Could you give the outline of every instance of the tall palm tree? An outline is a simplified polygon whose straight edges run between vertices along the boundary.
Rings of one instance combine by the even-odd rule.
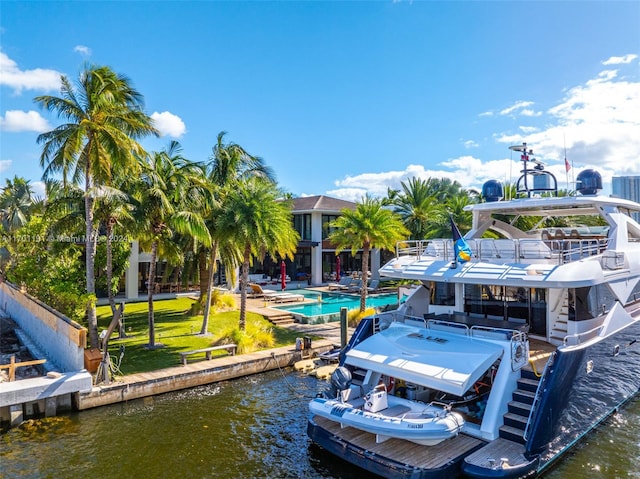
[[[109,185],[114,171],[126,171],[134,175],[138,164],[137,158],[145,156],[145,152],[137,140],[150,134],[157,134],[151,118],[143,111],[143,96],[132,85],[127,77],[116,73],[106,66],[85,66],[75,87],[66,76],[62,76],[61,96],[38,96],[34,100],[49,111],[57,113],[64,121],[59,127],[38,136],[37,142],[43,144],[40,162],[44,170],[43,178],[47,180],[61,174],[64,186],[69,181],[80,184],[84,179],[86,284],[88,295],[95,295],[95,235],[94,214],[95,186]],[[90,346],[95,349],[99,344],[95,303],[89,300],[87,312]]]
[[[299,234],[293,227],[291,203],[282,199],[282,194],[273,183],[262,178],[251,177],[237,183],[234,189],[229,192],[226,198],[225,207],[218,218],[217,227],[219,233],[242,249],[242,268],[240,284],[241,300],[239,326],[241,330],[245,329],[247,291],[249,268],[253,258],[263,259],[266,252],[272,256],[293,259],[299,238]]]
[[[216,144],[213,148],[213,153],[207,166],[208,171],[207,175],[210,189],[205,216],[209,230],[213,240],[206,267],[201,270],[200,284],[201,298],[205,298],[203,319],[200,334],[207,334],[211,303],[212,290],[218,255],[222,251],[221,257],[226,264],[226,270],[235,269],[236,261],[241,254],[234,248],[235,244],[226,242],[224,238],[216,234],[216,219],[226,207],[224,204],[227,193],[233,190],[238,181],[252,177],[257,177],[275,183],[275,176],[271,168],[266,165],[262,158],[250,154],[241,146],[236,143],[224,141],[226,134],[225,130],[217,134]],[[201,256],[205,257],[205,252],[201,250]],[[206,265],[201,261],[201,267]]]
[[[366,308],[368,268],[369,257],[371,248],[394,249],[397,242],[407,238],[411,232],[403,225],[402,220],[396,213],[384,207],[382,200],[367,195],[356,204],[355,210],[346,209],[342,210],[341,215],[335,221],[331,222],[330,227],[334,228],[328,239],[336,246],[336,256],[343,250],[350,249],[353,256],[360,249],[362,249],[362,280],[360,304],[360,311],[364,312]]]
[[[182,157],[180,144],[176,141],[172,141],[167,149],[152,154],[148,164],[144,168],[133,195],[135,214],[141,228],[140,237],[140,245],[151,253],[148,282],[148,296],[149,348],[157,347],[155,340],[155,329],[153,300],[156,271],[156,262],[159,254],[168,260],[178,261],[182,254],[173,240],[175,232],[194,236],[206,245],[210,245],[210,236],[203,219],[196,211],[200,208],[199,202],[203,200],[199,180],[202,176],[201,166]]]
[[[114,232],[118,226],[122,227],[124,222],[133,220],[132,208],[128,194],[117,188],[103,187],[97,192],[95,217],[104,227],[106,250],[106,278],[109,303],[113,314],[117,313],[116,312],[113,283],[113,248]],[[122,322],[120,322],[120,335],[124,337],[124,332],[122,329]]]

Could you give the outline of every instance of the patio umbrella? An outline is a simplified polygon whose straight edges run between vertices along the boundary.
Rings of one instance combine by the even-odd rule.
[[[286,266],[284,260],[282,260],[281,263],[280,267],[281,285],[282,290],[286,290]]]
[[[338,255],[336,258],[336,280],[340,281],[340,258]]]

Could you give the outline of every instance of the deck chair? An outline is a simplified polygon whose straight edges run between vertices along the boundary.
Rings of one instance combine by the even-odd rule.
[[[374,279],[373,281],[372,279],[367,289],[367,291],[370,293],[374,293],[378,291],[379,285],[379,281],[378,279]]]
[[[329,283],[328,285],[328,289],[331,290],[345,290],[349,289],[350,286],[353,281],[353,279],[349,276],[345,276],[341,278],[339,282],[335,283]]]
[[[248,285],[250,289],[249,296],[252,298],[265,298],[274,296],[278,294],[278,291],[268,290],[264,290],[260,285],[253,283],[249,283]]]
[[[347,291],[352,292],[360,292],[360,291],[362,287],[362,280],[358,279],[354,279],[349,285],[346,289]]]

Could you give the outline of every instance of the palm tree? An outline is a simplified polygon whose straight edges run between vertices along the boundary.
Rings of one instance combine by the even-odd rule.
[[[398,213],[402,219],[404,224],[410,232],[410,239],[419,240],[426,238],[429,224],[435,211],[439,208],[439,204],[433,192],[433,189],[429,182],[416,177],[412,177],[406,182],[401,182],[402,192],[391,191],[389,195],[391,199],[391,204],[394,205],[394,211]]]
[[[115,316],[116,310],[113,282],[113,247],[114,231],[118,226],[122,227],[123,223],[133,219],[132,212],[132,206],[129,201],[129,196],[118,188],[101,187],[96,198],[96,208],[95,217],[104,227],[106,247],[106,274],[107,290],[109,302],[112,312]],[[122,322],[120,322],[120,336],[123,337]]]
[[[200,334],[207,334],[212,292],[217,258],[220,251],[224,253],[220,255],[226,263],[226,270],[235,269],[236,261],[241,254],[234,249],[235,244],[226,242],[216,234],[215,218],[225,209],[224,203],[227,193],[235,188],[236,182],[252,177],[260,177],[275,184],[275,176],[271,168],[266,165],[262,158],[251,155],[241,146],[235,143],[225,143],[224,138],[227,133],[222,130],[218,135],[208,167],[208,178],[210,193],[207,211],[204,215],[207,220],[207,225],[212,238],[212,246],[209,252],[208,267],[201,269],[200,282],[201,298],[205,298],[203,318]],[[205,252],[201,250],[201,256],[205,258]],[[205,267],[205,262],[201,261],[201,267]],[[206,277],[203,272],[207,271]]]
[[[384,208],[383,201],[368,195],[356,204],[355,210],[343,209],[340,216],[329,225],[334,229],[328,238],[336,247],[336,256],[343,250],[350,249],[353,256],[360,249],[362,249],[362,279],[360,306],[360,311],[364,312],[366,308],[368,268],[369,257],[371,248],[394,249],[397,242],[407,238],[411,233],[403,224],[401,218],[391,210]]]
[[[159,152],[153,153],[136,186],[133,196],[136,217],[140,226],[140,245],[151,253],[148,281],[148,296],[149,348],[157,347],[155,340],[155,329],[153,299],[156,271],[156,262],[159,255],[170,261],[178,262],[183,255],[173,240],[175,232],[194,236],[206,245],[210,245],[210,236],[203,219],[196,211],[200,208],[202,197],[199,180],[202,176],[201,166],[189,161],[181,155],[181,145],[176,141],[172,141],[169,147]]]
[[[33,208],[34,204],[33,190],[30,181],[18,176],[14,176],[13,180],[7,178],[4,186],[0,194],[0,224],[6,233],[10,233],[26,224]]]
[[[106,66],[88,66],[82,71],[75,88],[66,76],[62,76],[61,96],[40,96],[35,98],[36,102],[49,111],[56,112],[65,122],[53,130],[39,135],[37,141],[44,146],[39,162],[44,169],[43,179],[48,180],[61,173],[65,188],[69,180],[79,185],[84,178],[86,285],[88,295],[95,295],[95,237],[94,214],[95,186],[109,185],[114,171],[127,171],[130,175],[135,173],[138,163],[137,158],[147,155],[137,140],[149,134],[157,134],[150,117],[143,112],[143,96],[133,88],[129,79],[116,73]],[[94,301],[88,301],[87,310],[90,346],[95,349],[99,344],[95,306]]]
[[[274,258],[278,256],[293,259],[299,238],[299,234],[293,227],[291,205],[288,201],[282,200],[282,194],[272,182],[259,177],[251,177],[238,182],[226,197],[225,207],[217,221],[218,233],[242,249],[242,268],[240,284],[241,298],[239,325],[240,330],[245,330],[246,304],[249,268],[253,258],[263,259],[267,252]]]

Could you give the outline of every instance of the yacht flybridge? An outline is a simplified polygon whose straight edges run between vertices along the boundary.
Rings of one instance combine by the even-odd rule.
[[[516,185],[518,198],[506,201],[500,183],[490,180],[483,188],[483,203],[471,205],[472,225],[467,234],[456,237],[457,225],[451,238],[402,242],[397,247],[396,256],[379,270],[382,277],[414,281],[398,309],[363,319],[341,355],[341,364],[332,378],[330,391],[311,401],[308,434],[318,445],[369,471],[388,478],[499,477],[531,477],[543,473],[575,443],[640,391],[640,223],[640,203],[600,195],[602,179],[594,169],[578,174],[576,196],[558,197],[556,180],[525,144],[510,148],[522,154],[523,171]]]

